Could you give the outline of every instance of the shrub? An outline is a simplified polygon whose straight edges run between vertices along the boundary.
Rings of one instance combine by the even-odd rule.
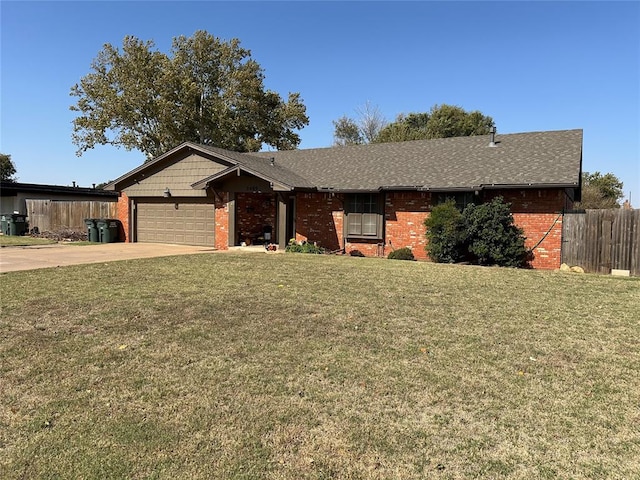
[[[473,256],[474,263],[482,265],[494,265],[514,267],[520,267],[526,264],[527,252],[524,245],[525,239],[523,235],[523,230],[515,225],[510,209],[510,204],[504,202],[502,197],[497,197],[490,202],[478,205],[468,205],[463,213],[469,253]]]
[[[290,239],[289,243],[285,249],[286,252],[295,253],[324,254],[324,249],[320,247],[315,244],[309,243],[305,241],[301,243],[297,243],[294,239]]]
[[[490,202],[478,205],[470,204],[461,213],[455,206],[455,202],[451,201],[436,206],[424,223],[427,228],[426,234],[428,243],[425,249],[432,260],[439,263],[453,263],[466,260],[481,265],[494,265],[514,267],[526,266],[528,255],[524,242],[523,230],[515,225],[510,209],[510,204],[504,202],[502,197],[497,197]]]
[[[455,206],[455,202],[451,200],[433,207],[431,214],[424,222],[426,228],[427,244],[426,249],[427,253],[432,260],[438,263],[454,263],[464,260],[466,256],[465,234],[464,221],[462,214]]]
[[[406,247],[402,247],[389,253],[388,259],[405,260],[409,260],[413,261],[415,258],[410,248]]]

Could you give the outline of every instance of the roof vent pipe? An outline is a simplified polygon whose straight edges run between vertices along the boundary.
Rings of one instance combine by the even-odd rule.
[[[491,126],[489,130],[490,136],[490,141],[489,145],[490,147],[494,147],[496,146],[495,141],[496,128],[495,126]]]
[[[274,166],[275,162],[275,157],[271,157],[270,160],[270,165],[273,166]]]

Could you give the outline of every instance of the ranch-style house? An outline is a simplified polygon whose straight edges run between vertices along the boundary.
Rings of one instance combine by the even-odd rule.
[[[300,150],[243,153],[187,142],[125,174],[104,188],[119,192],[118,216],[124,227],[125,241],[177,243],[209,246],[222,250],[241,245],[270,244],[283,249],[290,240],[314,242],[330,251],[346,253],[356,250],[367,256],[385,256],[395,248],[410,247],[417,259],[426,259],[424,221],[434,205],[452,197],[461,208],[471,202],[484,202],[500,195],[511,204],[515,223],[524,230],[527,247],[533,248],[533,268],[554,269],[560,266],[563,213],[580,199],[582,158],[582,129],[476,136]]]

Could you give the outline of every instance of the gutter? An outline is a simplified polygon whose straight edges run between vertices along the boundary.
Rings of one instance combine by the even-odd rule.
[[[442,192],[472,192],[482,190],[482,186],[460,187],[433,187],[421,186],[423,187],[418,187],[417,191],[424,192],[433,192],[437,193]]]
[[[381,187],[374,189],[348,189],[328,187],[316,187],[316,191],[320,193],[348,193],[346,194],[353,193],[378,193],[384,189]]]
[[[533,188],[577,188],[579,185],[578,181],[573,183],[539,183],[517,184],[484,184],[479,186],[480,189],[510,189]]]
[[[2,190],[3,196],[10,196],[5,193],[52,193],[72,195],[85,195],[111,197],[115,198],[119,196],[119,192],[101,189],[97,189],[86,187],[75,187],[55,185],[35,184],[30,184],[14,182],[1,182],[0,189]]]
[[[476,186],[464,187],[431,187],[425,186],[417,187],[417,191],[444,192],[472,192],[486,190],[511,189],[556,188],[577,188],[579,183],[529,183],[527,184],[481,184]]]

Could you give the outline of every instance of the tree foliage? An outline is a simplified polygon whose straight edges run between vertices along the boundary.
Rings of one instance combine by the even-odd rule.
[[[5,154],[0,153],[0,180],[5,181],[12,182],[16,181],[15,179],[16,169],[14,164],[11,159],[11,155]]]
[[[444,104],[440,105],[434,105],[428,113],[418,113],[400,114],[394,122],[389,124],[381,130],[375,140],[376,143],[380,143],[439,138],[480,135],[488,134],[490,129],[494,124],[493,119],[477,111],[468,112],[460,107]]]
[[[427,126],[429,118],[429,113],[410,113],[406,115],[402,113],[398,115],[395,122],[388,124],[385,128],[380,131],[379,135],[375,138],[375,143],[383,143],[398,142],[423,139],[427,138]]]
[[[344,116],[333,122],[334,128],[334,146],[344,146],[365,144],[365,142],[358,125],[354,119]]]
[[[356,112],[358,116],[357,120],[346,116],[341,117],[337,120],[332,122],[334,126],[334,146],[358,145],[360,144],[373,143],[377,137],[379,133],[385,126],[387,122],[377,106],[373,106],[369,101],[364,106],[357,108]]]
[[[524,245],[525,240],[522,229],[515,225],[510,209],[510,204],[503,201],[502,197],[497,197],[490,202],[477,205],[469,203],[461,213],[456,207],[454,200],[435,206],[432,210],[431,215],[425,219],[427,242],[426,250],[432,260],[439,263],[451,263],[467,261],[481,265],[494,265],[514,267],[520,267],[526,264],[528,253]]]
[[[624,197],[623,188],[623,183],[616,176],[611,173],[607,173],[603,176],[598,170],[595,173],[583,172],[582,177],[582,190],[581,201],[575,206],[585,209],[599,209],[620,208],[619,201]]]
[[[92,71],[70,90],[78,102],[70,107],[80,115],[73,120],[73,142],[78,148],[78,155],[96,146],[108,144],[143,151],[150,159],[185,141],[192,141],[237,151],[258,151],[264,143],[281,150],[297,148],[301,140],[295,131],[310,123],[299,93],[290,93],[286,102],[275,92],[264,89],[264,71],[237,39],[226,42],[203,31],[198,31],[191,37],[174,37],[170,56],[157,51],[152,41],[144,41],[132,36],[125,37],[121,50],[107,43],[91,64]]]

